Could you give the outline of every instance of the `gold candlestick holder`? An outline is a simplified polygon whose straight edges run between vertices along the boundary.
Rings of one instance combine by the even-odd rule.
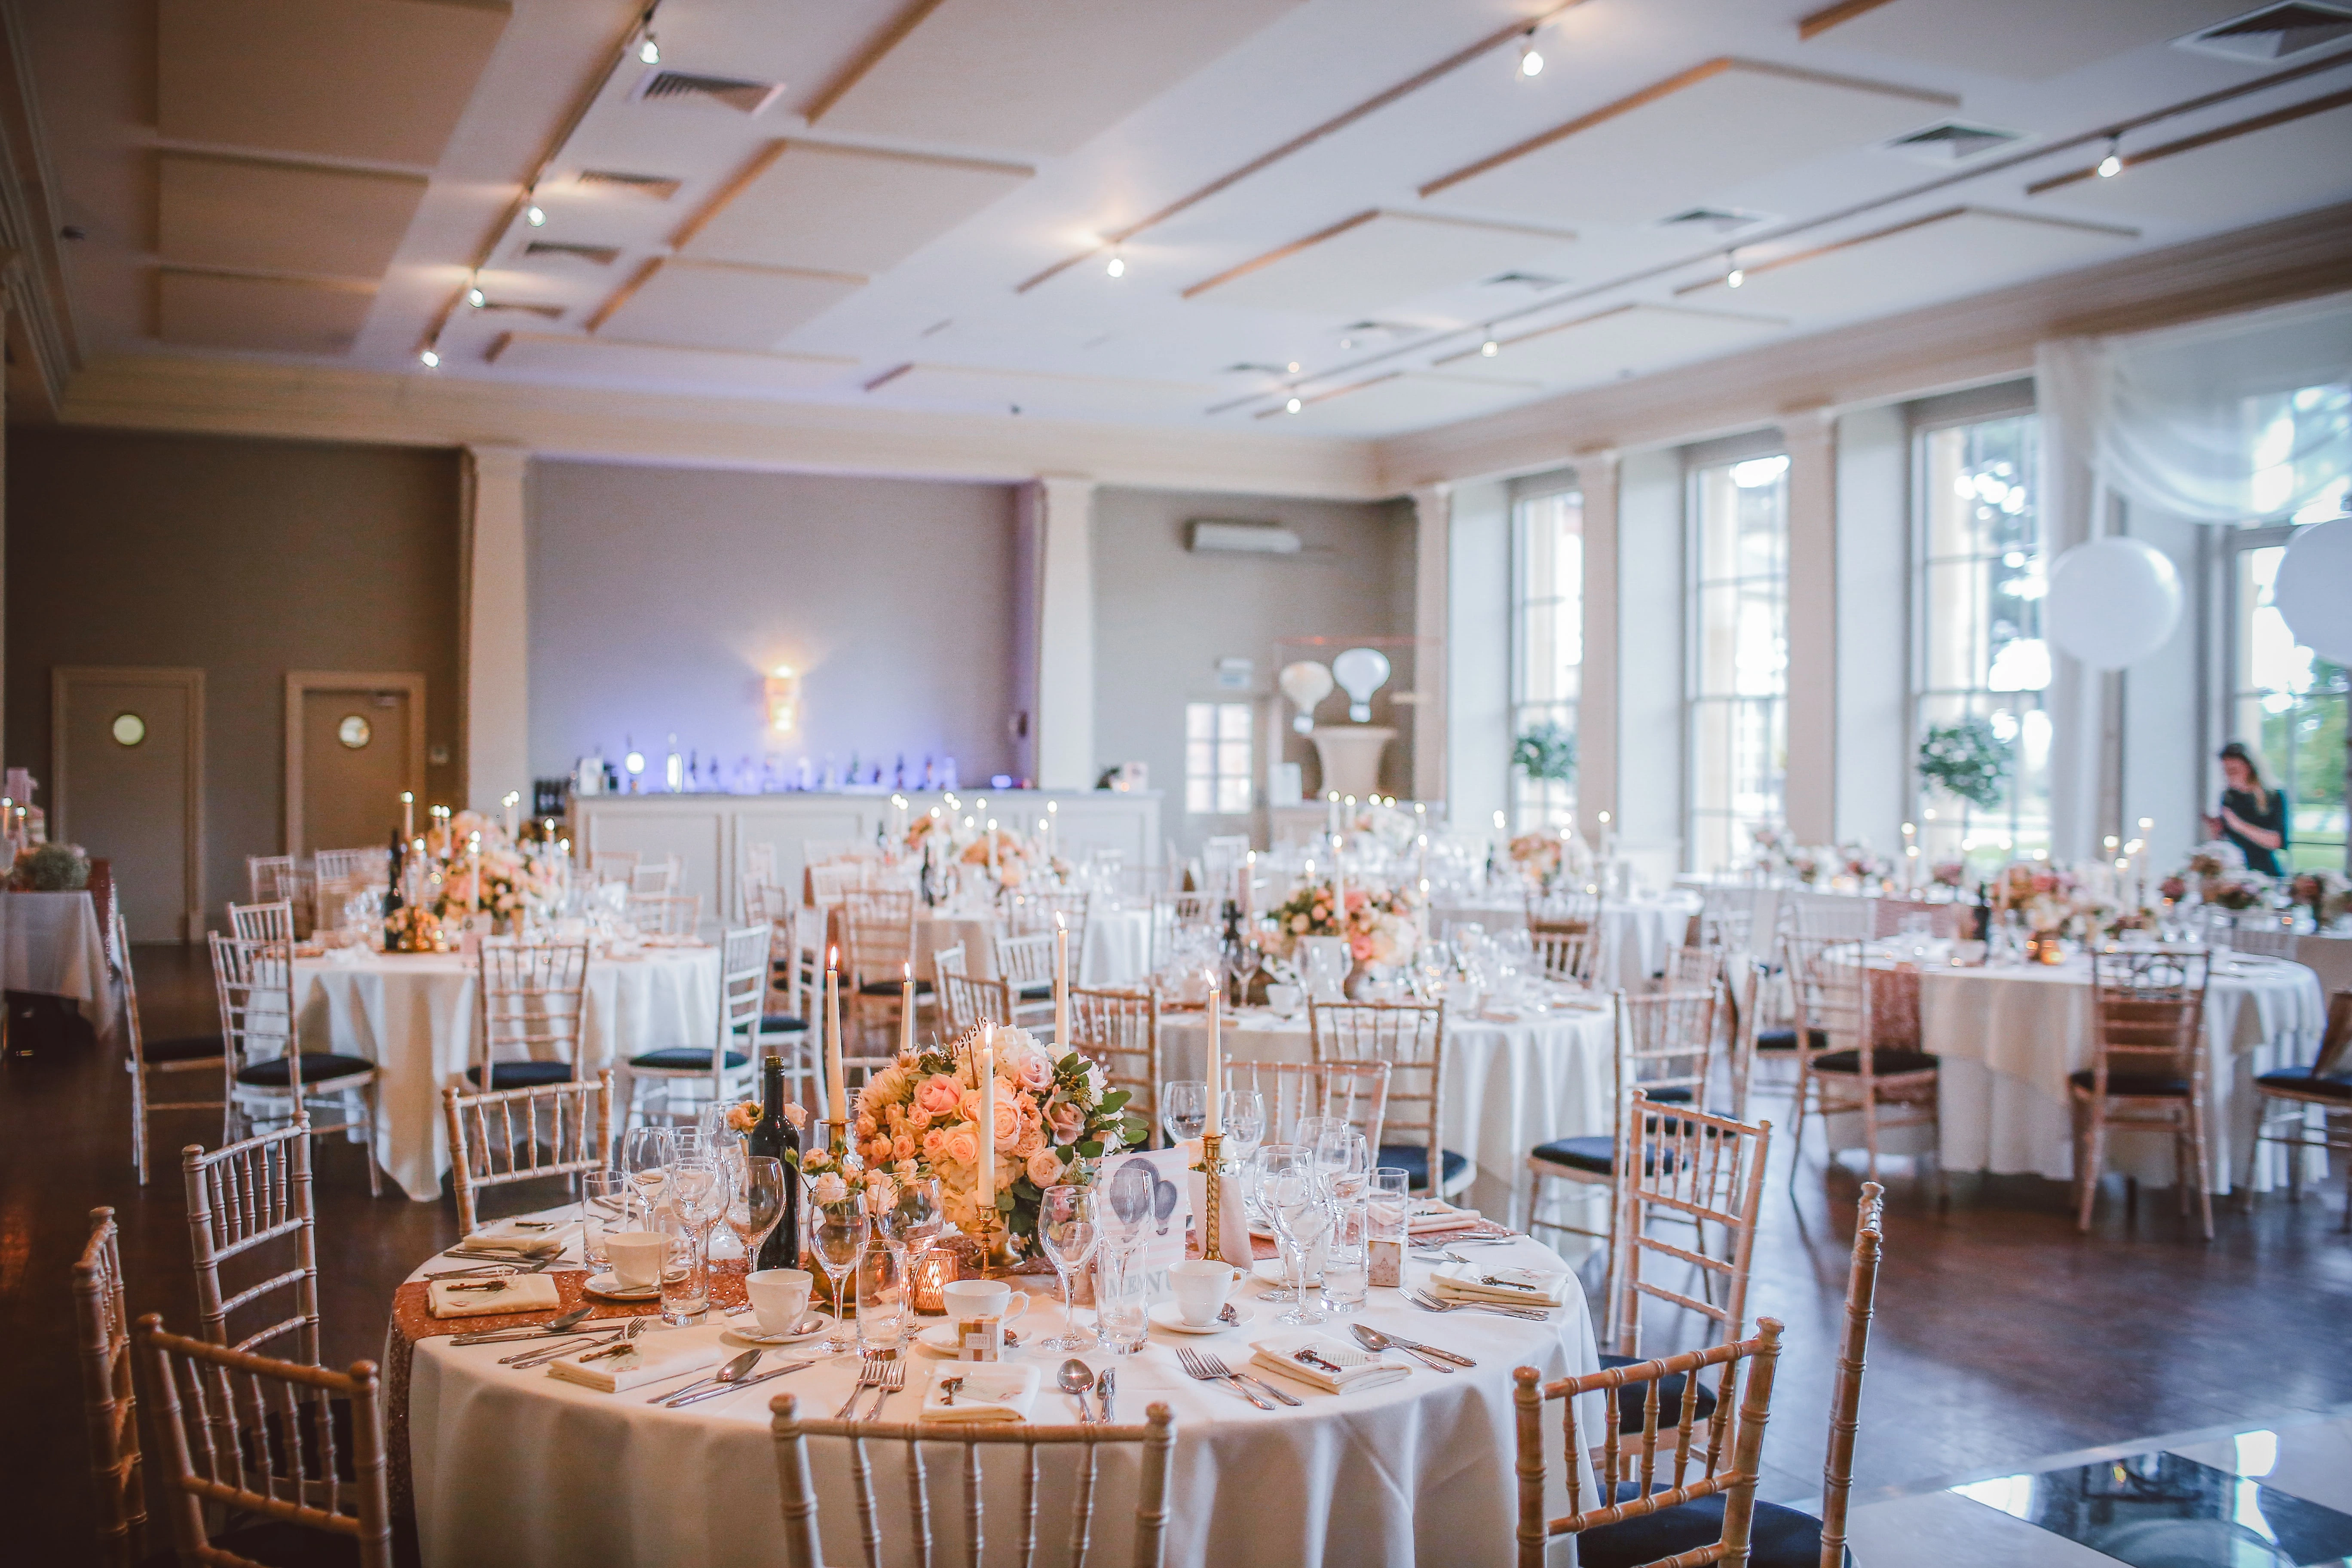
[[[1222,1260],[1221,1207],[1222,1134],[1203,1132],[1202,1160],[1204,1177],[1204,1201],[1202,1216],[1202,1258],[1205,1260]]]
[[[828,1130],[828,1147],[838,1169],[848,1152],[847,1123],[845,1120],[827,1119],[824,1124]]]

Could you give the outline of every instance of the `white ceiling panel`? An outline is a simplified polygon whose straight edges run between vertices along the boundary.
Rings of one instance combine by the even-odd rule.
[[[375,295],[374,286],[362,283],[254,277],[165,268],[157,273],[157,335],[165,342],[191,346],[303,354],[342,354],[349,351],[364,323]]]
[[[1474,284],[1496,273],[1548,259],[1575,237],[1571,233],[1403,213],[1373,212],[1188,289],[1185,296],[1221,304],[1318,314],[1364,315],[1434,290]]]
[[[1637,373],[1742,348],[1788,328],[1783,319],[1639,303],[1624,305],[1500,342],[1497,354],[1490,358],[1473,348],[1438,362],[1440,365],[1474,369],[1482,364],[1502,374],[1532,377],[1547,383],[1597,381],[1630,371]]]
[[[2329,195],[2314,189],[2314,175],[2330,170],[2337,199],[2352,191],[2352,104],[2141,163],[2133,163],[2115,178],[2085,177],[2034,194],[2037,207],[2121,221],[2161,219],[2182,211],[2196,211],[2231,224],[2258,220]]]
[[[1422,194],[1458,205],[1551,223],[1652,221],[1753,179],[1828,154],[1864,147],[1917,126],[1958,106],[1954,97],[1817,74],[1753,61],[1716,59],[1422,187]]]
[[[165,153],[159,159],[157,232],[160,254],[169,263],[362,279],[379,279],[388,268],[428,187],[424,177]]]
[[[877,402],[1010,413],[1016,406],[1022,414],[1081,418],[1168,416],[1194,413],[1214,395],[1211,387],[1191,383],[1037,374],[1009,370],[916,363],[877,383],[866,395]]]
[[[1381,433],[1466,417],[1525,398],[1540,389],[1536,381],[1407,371],[1361,383],[1306,403],[1297,416],[1287,415],[1278,405],[1259,415],[1260,427],[1350,435]]]
[[[169,139],[424,166],[437,164],[509,19],[509,5],[502,0],[161,0],[157,10],[156,128]]]
[[[1956,66],[2016,79],[2041,80],[2234,16],[2252,7],[2257,0],[1890,0],[1851,2],[1815,12],[1800,26],[1808,41],[1854,47],[1941,67]]]
[[[864,287],[866,279],[856,276],[667,258],[655,263],[619,300],[592,324],[598,335],[643,343],[755,352],[772,349],[781,338]]]
[[[755,395],[811,390],[836,383],[856,363],[856,360],[824,356],[750,353],[684,348],[541,333],[513,332],[498,339],[486,357],[502,369],[526,375],[574,383],[621,386],[646,384],[684,391]]]
[[[1811,253],[1747,266],[1743,288],[1734,291],[1720,278],[1676,290],[1712,305],[1730,304],[1802,316],[1862,317],[1896,310],[1926,294],[1958,297],[2044,271],[2086,264],[2116,255],[2138,237],[2132,229],[1962,207]]]
[[[1066,153],[1296,7],[1299,0],[908,0],[901,33],[813,106],[810,121],[824,129],[1041,157]]]
[[[776,142],[752,171],[702,219],[681,246],[682,253],[698,258],[856,274],[883,272],[1023,184],[1034,172],[1022,165],[898,153],[798,141]]]

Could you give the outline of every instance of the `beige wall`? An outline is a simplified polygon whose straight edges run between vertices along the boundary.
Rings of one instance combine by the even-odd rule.
[[[16,426],[6,431],[6,761],[50,778],[50,669],[58,664],[201,667],[206,673],[205,906],[216,922],[226,901],[244,896],[244,857],[283,849],[284,676],[290,668],[419,671],[426,675],[428,743],[452,746],[452,764],[427,770],[433,799],[450,798],[460,784],[457,609],[458,480],[456,454],[436,450]]]

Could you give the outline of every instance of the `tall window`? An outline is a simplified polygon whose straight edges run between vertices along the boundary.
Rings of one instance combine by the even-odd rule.
[[[1252,810],[1252,714],[1249,703],[1202,701],[1186,704],[1186,810],[1193,815],[1239,815]]]
[[[2011,756],[2011,776],[1990,805],[1971,803],[1914,773],[1922,859],[1962,859],[1969,850],[2047,851],[2050,838],[2051,723],[2043,703],[2051,675],[2051,654],[2041,627],[2047,564],[2036,497],[2038,422],[2031,414],[1927,430],[1920,437],[1921,520],[1914,602],[1917,609],[1919,659],[1915,689],[1914,744],[1937,730],[1981,720]]]
[[[1515,740],[1545,724],[1558,727],[1571,742],[1577,735],[1581,660],[1582,556],[1580,493],[1561,492],[1524,499],[1515,507],[1513,631],[1514,663],[1511,731]],[[1522,769],[1511,769],[1512,820],[1518,828],[1566,824],[1573,816],[1576,795],[1573,782],[1530,779]]]
[[[1690,606],[1689,861],[1703,873],[1746,862],[1752,852],[1752,829],[1782,819],[1786,756],[1787,654],[1787,457],[1772,456],[1698,468],[1693,476],[1694,518]]]

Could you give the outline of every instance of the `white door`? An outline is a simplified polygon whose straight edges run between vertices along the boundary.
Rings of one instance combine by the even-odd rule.
[[[59,668],[53,675],[53,788],[48,820],[49,835],[108,861],[132,941],[189,941],[203,931],[200,807],[204,675],[197,669]]]

